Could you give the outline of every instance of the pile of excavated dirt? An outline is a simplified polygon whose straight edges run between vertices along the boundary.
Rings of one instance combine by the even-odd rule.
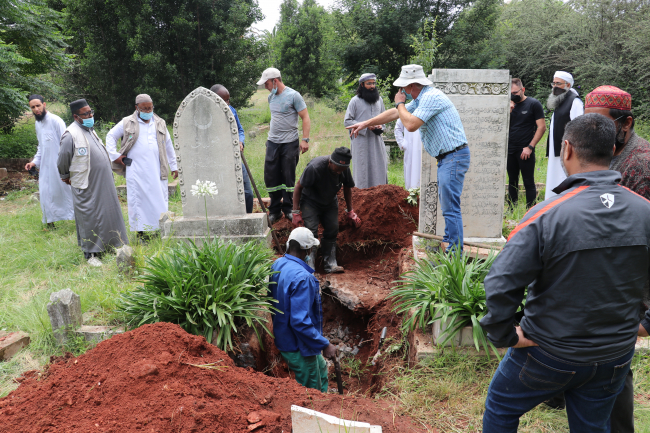
[[[295,404],[347,419],[354,419],[382,426],[384,432],[424,432],[408,418],[399,415],[389,403],[355,396],[341,396],[304,388],[290,378],[275,378],[253,371],[236,367],[226,353],[207,343],[204,338],[190,335],[174,324],[159,323],[141,327],[103,342],[78,358],[68,356],[53,360],[43,375],[33,371],[22,376],[20,387],[0,401],[0,432],[145,432],[204,432],[217,433],[251,431],[269,433],[291,432],[290,406]],[[247,428],[256,424],[255,430]]]

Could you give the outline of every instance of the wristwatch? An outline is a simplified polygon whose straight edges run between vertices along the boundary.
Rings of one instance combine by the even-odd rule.
[[[399,102],[395,104],[395,108],[399,108],[397,107],[401,104],[404,104],[405,106],[405,102]]]
[[[536,150],[535,149],[535,147],[531,145],[526,146],[532,151]]]
[[[310,139],[308,138],[303,138],[302,140],[306,142],[307,143],[311,142],[310,141]]]

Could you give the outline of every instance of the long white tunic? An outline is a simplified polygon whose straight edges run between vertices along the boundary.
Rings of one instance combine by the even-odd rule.
[[[554,132],[554,113],[550,121],[549,139],[549,152],[545,196],[545,201],[556,195],[552,190],[565,180],[567,176],[561,166],[560,155],[555,155],[554,142],[553,136]],[[580,98],[574,98],[570,112],[570,119],[572,120],[580,115],[584,114],[584,109],[583,104]]]
[[[160,156],[157,143],[155,123],[153,119],[146,123],[138,117],[139,127],[138,139],[129,152],[127,156],[133,160],[132,164],[126,167],[127,200],[130,231],[151,231],[159,229],[159,216],[168,210],[168,180],[160,180]],[[117,140],[122,138],[124,132],[122,120],[109,131],[106,137],[106,147],[113,162],[121,155],[117,150]],[[171,138],[167,131],[166,138],[166,151],[171,172],[177,170],[176,158]]]
[[[404,127],[402,122],[398,118],[395,128],[395,137],[399,147],[404,151],[404,171],[405,189],[417,188],[420,187],[421,159],[422,155],[422,143],[419,129],[414,132],[410,132]]]
[[[74,208],[71,187],[61,181],[57,166],[61,137],[66,129],[66,125],[60,117],[48,111],[43,120],[35,122],[35,128],[38,141],[38,148],[37,153],[32,161],[39,170],[39,192],[43,223],[50,223],[63,220],[74,220]]]

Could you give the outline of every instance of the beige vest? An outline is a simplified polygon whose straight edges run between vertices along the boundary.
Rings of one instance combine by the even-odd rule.
[[[88,186],[88,182],[90,167],[90,145],[80,125],[74,120],[66,129],[72,137],[74,146],[73,155],[69,169],[70,175],[70,182],[71,186],[80,189],[86,189]],[[103,143],[92,128],[90,131],[103,146]],[[104,147],[101,148],[106,151]]]
[[[131,115],[123,118],[123,135],[121,142],[120,154],[127,155],[130,150],[137,141],[139,136],[139,125],[138,114],[137,110]],[[165,121],[155,114],[153,118],[155,125],[157,142],[159,153],[161,180],[166,180],[168,177],[168,161],[166,151],[166,137],[167,131]],[[121,176],[125,176],[126,172],[126,166],[113,161],[112,166],[113,171]]]

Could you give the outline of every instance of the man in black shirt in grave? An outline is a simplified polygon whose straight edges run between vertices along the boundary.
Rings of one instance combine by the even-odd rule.
[[[294,227],[306,226],[318,239],[318,231],[319,223],[323,225],[323,234],[321,244],[324,263],[324,269],[326,273],[340,273],[344,271],[343,267],[337,265],[336,256],[336,241],[339,229],[338,216],[338,199],[337,194],[342,186],[344,190],[344,196],[347,206],[347,216],[357,228],[361,226],[361,221],[352,208],[352,197],[351,188],[355,186],[349,167],[352,155],[350,149],[345,147],[339,147],[329,156],[319,156],[310,161],[294,188],[292,219]],[[311,268],[315,268],[316,247],[313,247],[305,260]]]
[[[533,207],[537,194],[534,179],[535,161],[535,147],[545,133],[546,129],[543,108],[539,101],[525,95],[525,89],[519,78],[513,78],[511,88],[511,109],[508,150],[507,165],[507,171],[509,180],[508,189],[511,204],[515,206],[518,200],[519,171],[526,191],[526,202],[527,208]]]

